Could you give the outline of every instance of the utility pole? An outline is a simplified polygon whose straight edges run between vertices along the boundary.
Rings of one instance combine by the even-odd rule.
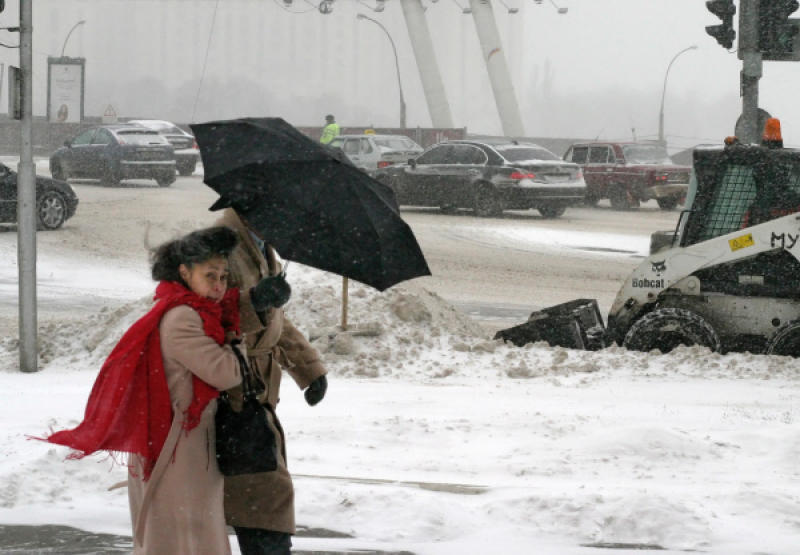
[[[18,167],[18,262],[20,358],[20,369],[24,372],[34,372],[38,370],[37,332],[36,263],[36,207],[35,174],[33,163],[32,138],[33,115],[32,110],[32,0],[19,0],[20,10],[20,62],[22,86],[21,109],[22,107],[20,161]]]

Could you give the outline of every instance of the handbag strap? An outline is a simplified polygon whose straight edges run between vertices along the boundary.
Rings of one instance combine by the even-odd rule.
[[[253,388],[251,381],[251,370],[244,356],[238,348],[236,344],[232,344],[231,347],[239,362],[242,375],[242,390],[243,400],[248,400],[252,398],[256,398],[257,394]]]

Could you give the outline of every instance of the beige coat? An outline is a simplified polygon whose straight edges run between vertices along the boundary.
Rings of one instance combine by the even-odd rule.
[[[264,257],[235,211],[227,208],[217,225],[225,225],[239,232],[240,244],[229,258],[233,286],[241,287],[240,315],[248,359],[252,369],[259,375],[266,389],[261,401],[273,409],[270,420],[278,440],[278,469],[272,472],[225,477],[225,516],[230,525],[269,530],[294,534],[295,528],[293,486],[286,462],[285,438],[279,421],[274,412],[279,400],[282,368],[288,372],[300,389],[305,389],[313,380],[326,373],[317,352],[284,315],[282,309],[270,309],[266,312],[256,313],[250,302],[249,291],[264,276],[277,274],[281,270],[273,250],[268,248],[268,259]]]
[[[241,382],[239,364],[229,346],[221,346],[205,334],[201,317],[195,310],[185,304],[166,311],[160,323],[161,348],[174,417],[168,438],[148,482],[142,481],[141,460],[137,455],[132,457],[128,480],[129,501],[133,526],[135,554],[160,555],[222,555],[230,553],[223,511],[223,478],[216,463],[214,417],[217,400],[212,400],[203,412],[200,424],[187,433],[182,430],[183,416],[191,401],[193,393],[192,374],[220,390],[228,389]]]

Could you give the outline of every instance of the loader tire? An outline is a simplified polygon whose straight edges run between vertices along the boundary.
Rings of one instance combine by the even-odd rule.
[[[718,335],[706,320],[695,313],[688,310],[677,308],[661,308],[648,313],[634,323],[625,336],[623,346],[627,349],[646,352],[656,349],[664,353],[669,352],[679,345],[699,345],[707,347],[713,351],[720,351],[720,341]]]
[[[766,354],[800,357],[800,320],[796,320],[788,322],[777,329],[768,342],[765,351]]]

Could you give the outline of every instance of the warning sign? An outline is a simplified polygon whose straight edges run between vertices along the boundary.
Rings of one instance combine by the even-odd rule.
[[[752,234],[747,234],[729,240],[729,245],[732,252],[740,249],[753,246],[755,243]]]
[[[102,117],[102,123],[117,123],[117,114],[112,105],[110,103],[105,110]]]

